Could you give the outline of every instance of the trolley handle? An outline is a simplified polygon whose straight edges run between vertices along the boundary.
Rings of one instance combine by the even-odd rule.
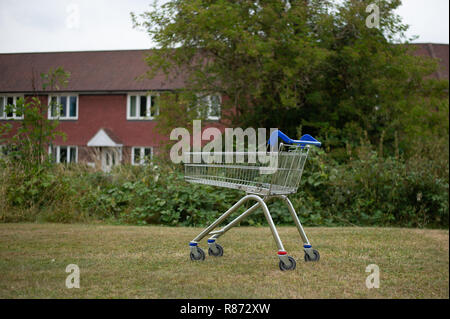
[[[321,142],[320,142],[308,134],[303,135],[300,139],[301,140],[294,140],[290,138],[285,134],[279,130],[275,130],[271,135],[268,142],[268,145],[275,144],[277,143],[279,137],[280,138],[286,143],[289,144],[300,144],[302,147],[308,144],[309,145],[313,145],[319,147],[321,146]]]

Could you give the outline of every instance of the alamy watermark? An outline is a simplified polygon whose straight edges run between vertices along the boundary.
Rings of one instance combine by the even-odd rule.
[[[69,29],[78,29],[80,26],[80,14],[79,5],[75,3],[71,3],[66,6],[66,11],[67,15],[66,20],[66,27]]]
[[[367,266],[365,271],[371,274],[367,276],[366,281],[366,287],[369,289],[375,288],[379,288],[380,286],[380,270],[378,265],[374,264],[371,264]]]
[[[380,18],[380,10],[377,4],[373,3],[371,4],[369,4],[366,8],[366,13],[370,13],[369,14],[367,17],[365,22],[367,27],[370,28],[379,28]]]
[[[173,163],[225,163],[229,164],[236,163],[246,163],[253,164],[255,163],[268,164],[268,167],[261,167],[260,174],[271,174],[277,169],[278,161],[278,144],[274,142],[270,144],[270,152],[267,152],[268,139],[266,128],[248,128],[244,130],[241,128],[224,128],[225,137],[217,127],[209,127],[202,131],[201,124],[201,120],[194,120],[192,137],[188,129],[179,127],[172,130],[169,139],[178,141],[172,147],[170,151],[170,158]],[[271,139],[274,133],[279,129],[271,127],[269,135]],[[209,142],[202,147],[202,142]],[[223,145],[226,152],[223,152]]]
[[[68,264],[66,268],[66,273],[70,273],[66,278],[65,284],[68,289],[76,288],[80,288],[80,270],[77,264]]]

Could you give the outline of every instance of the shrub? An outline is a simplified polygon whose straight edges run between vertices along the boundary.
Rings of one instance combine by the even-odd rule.
[[[41,169],[39,178],[23,175],[19,165],[7,165],[4,160],[1,165],[2,183],[0,187],[0,221],[7,222],[24,221],[87,222],[95,220],[138,225],[155,224],[189,226],[205,226],[217,218],[239,199],[244,194],[238,191],[188,183],[184,181],[184,175],[181,167],[168,164],[139,167],[124,165],[115,168],[112,173],[96,172],[84,165],[50,165]],[[304,225],[337,225],[425,227],[448,227],[449,206],[448,161],[426,160],[419,154],[407,160],[394,157],[381,158],[370,146],[363,146],[357,150],[350,161],[339,163],[329,154],[322,150],[312,151],[305,168],[298,192],[289,196]],[[293,224],[290,215],[285,205],[279,201],[273,201],[269,206],[274,222],[278,224]],[[243,221],[241,225],[262,225],[266,223],[263,213],[259,210]],[[230,216],[229,221],[245,209],[241,209]]]

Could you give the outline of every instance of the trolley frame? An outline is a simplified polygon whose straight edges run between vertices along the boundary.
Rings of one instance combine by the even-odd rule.
[[[288,150],[284,152],[280,151],[279,155],[292,156],[286,160],[282,159],[277,166],[277,172],[268,175],[265,182],[257,182],[260,176],[252,171],[248,174],[239,172],[239,168],[245,171],[254,170],[261,167],[256,166],[236,165],[193,164],[185,163],[185,179],[189,182],[243,190],[246,194],[224,213],[189,242],[191,260],[204,260],[205,254],[198,244],[203,238],[209,235],[208,244],[208,254],[214,256],[222,256],[223,248],[215,241],[221,236],[238,224],[244,219],[259,208],[262,209],[278,249],[279,264],[280,270],[293,270],[296,266],[295,259],[288,255],[284,247],[272,218],[267,204],[271,201],[276,199],[281,200],[285,203],[303,242],[304,256],[305,261],[318,261],[320,256],[317,250],[313,249],[310,243],[292,203],[287,196],[297,191],[306,159],[311,145],[320,146],[320,142],[308,135],[304,135],[300,140],[292,140],[280,131],[275,131],[271,136],[268,144],[272,145],[280,138],[287,144],[281,144],[280,150]],[[249,200],[257,202],[219,230],[213,230]],[[219,176],[216,172],[227,173],[227,169],[232,170],[233,176],[237,173],[240,178],[231,178],[223,174]],[[193,152],[187,155],[204,155]],[[281,178],[287,179],[283,185]],[[250,180],[250,177],[256,180]]]

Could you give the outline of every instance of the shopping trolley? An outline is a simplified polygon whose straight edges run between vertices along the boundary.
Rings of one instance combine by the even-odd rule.
[[[304,261],[318,261],[320,257],[319,252],[312,248],[293,206],[287,195],[295,193],[298,188],[304,166],[311,146],[316,146],[320,147],[321,143],[308,134],[304,135],[298,140],[293,140],[277,129],[270,136],[268,144],[273,150],[269,152],[216,152],[212,154],[203,152],[185,152],[185,180],[189,182],[241,190],[247,192],[244,196],[189,243],[191,260],[205,260],[205,252],[197,245],[205,236],[209,235],[208,244],[208,255],[218,257],[223,256],[223,248],[217,243],[217,239],[257,209],[262,208],[278,249],[279,267],[282,271],[295,269],[296,265],[295,259],[287,254],[282,243],[267,206],[268,201],[279,199],[285,202],[303,241],[304,255]],[[257,202],[225,226],[218,230],[213,230],[230,215],[250,199]],[[278,142],[279,137],[282,141],[277,150],[273,148]]]

